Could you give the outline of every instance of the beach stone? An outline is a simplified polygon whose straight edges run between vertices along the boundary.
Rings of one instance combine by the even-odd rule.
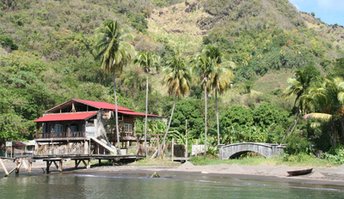
[[[187,161],[186,162],[179,166],[178,169],[190,169],[195,167],[191,162]]]

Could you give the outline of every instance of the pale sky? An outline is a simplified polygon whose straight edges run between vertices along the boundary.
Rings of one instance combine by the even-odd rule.
[[[303,11],[310,13],[311,12],[315,13],[315,16],[325,22],[329,24],[336,24],[336,23],[344,26],[344,0],[289,0],[291,3],[295,5],[298,10]]]

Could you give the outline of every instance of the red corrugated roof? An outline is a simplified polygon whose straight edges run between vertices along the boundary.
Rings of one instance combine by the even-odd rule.
[[[110,103],[104,102],[100,102],[88,100],[77,99],[73,99],[73,101],[85,104],[89,106],[91,106],[100,109],[105,109],[115,111],[115,105]],[[145,116],[145,113],[137,112],[133,111],[128,108],[120,106],[118,106],[118,112],[126,115],[141,116]],[[150,117],[158,117],[157,115],[149,114],[147,115]]]
[[[100,102],[87,100],[77,99],[73,99],[73,101],[88,105],[89,106],[90,106],[100,109],[115,110],[115,105],[110,103],[104,102]],[[119,106],[118,107],[118,111],[133,111],[125,107]]]
[[[88,112],[82,112],[64,113],[59,113],[47,114],[33,121],[38,122],[43,122],[62,121],[66,121],[81,120],[85,120],[90,118],[97,114],[97,111],[92,111]]]

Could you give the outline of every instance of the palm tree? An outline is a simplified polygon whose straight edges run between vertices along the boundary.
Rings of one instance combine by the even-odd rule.
[[[143,51],[139,53],[133,62],[139,64],[144,70],[147,74],[151,72],[152,67],[154,67],[156,62],[157,58],[152,52],[144,51]]]
[[[341,78],[335,78],[331,79],[325,79],[321,87],[319,88],[310,89],[308,95],[312,97],[313,100],[310,103],[312,107],[313,112],[305,115],[304,116],[305,119],[315,119],[330,124],[331,138],[331,142],[332,146],[336,146],[338,136],[344,139],[344,80]]]
[[[147,123],[148,117],[147,119],[148,111],[148,86],[149,88],[148,73],[152,72],[151,71],[151,69],[155,63],[155,56],[150,52],[140,52],[134,61],[134,63],[138,63],[144,70],[146,74],[147,72],[146,79],[146,97],[145,108],[146,108],[145,112],[145,116],[144,135],[144,140],[145,154],[147,157]]]
[[[214,65],[215,66],[209,66],[214,68],[213,69],[209,75],[210,75],[210,80],[209,78],[211,88],[215,91],[216,109],[217,132],[218,146],[220,143],[219,113],[218,108],[218,93],[222,94],[227,88],[228,90],[232,77],[233,79],[233,73],[230,69],[230,68],[226,66],[222,63],[222,59],[220,49],[215,46],[209,45],[204,48],[203,52],[205,56],[209,58]],[[228,62],[228,66],[230,65]]]
[[[196,74],[200,77],[200,83],[202,86],[204,90],[204,98],[205,112],[205,116],[204,121],[205,119],[204,134],[204,143],[206,150],[207,148],[207,138],[208,122],[207,115],[208,109],[207,104],[208,106],[208,92],[210,91],[211,85],[211,81],[207,81],[212,77],[210,77],[213,72],[216,62],[212,59],[204,54],[201,54],[196,57],[196,63],[195,70]]]
[[[216,47],[211,45],[208,45],[203,49],[201,54],[196,57],[196,65],[195,69],[200,78],[201,84],[204,90],[205,115],[205,126],[204,130],[205,142],[205,148],[207,148],[207,142],[208,120],[207,116],[208,108],[208,101],[207,103],[208,97],[208,91],[211,89],[212,85],[216,87],[218,82],[217,81],[220,76],[220,73],[216,74],[216,69],[218,73],[219,72],[222,72],[221,71],[220,67],[216,67],[222,63],[221,54],[219,48]],[[219,138],[219,124],[218,125],[218,140]],[[220,123],[219,122],[217,118],[217,123]],[[225,84],[227,83],[221,82]],[[219,91],[218,89],[216,92]],[[217,116],[218,118],[218,113]]]
[[[293,106],[292,110],[295,114],[295,118],[294,122],[289,128],[285,136],[285,137],[293,132],[300,118],[300,114],[305,112],[309,107],[307,102],[313,99],[308,97],[310,96],[305,95],[309,90],[314,82],[319,79],[320,75],[320,72],[313,66],[309,66],[299,69],[295,72],[295,77],[293,78],[288,79],[288,83],[289,85],[286,89],[284,93],[285,96],[296,96]]]
[[[223,66],[225,65],[219,65],[219,64],[215,66],[213,73],[212,73],[210,78],[211,86],[215,93],[216,109],[216,113],[217,131],[217,135],[218,145],[220,145],[220,128],[219,119],[218,100],[218,93],[221,94],[227,89],[229,88],[231,81],[232,80],[234,75],[233,74],[232,70],[230,68]]]
[[[162,149],[164,149],[166,141],[167,134],[168,134],[171,123],[173,116],[176,104],[176,100],[180,97],[184,96],[188,94],[190,90],[191,76],[189,69],[187,68],[185,60],[178,56],[172,56],[167,62],[167,66],[165,78],[164,79],[164,83],[167,85],[168,89],[168,94],[173,97],[173,104],[171,113],[167,127],[163,138],[163,142]]]
[[[101,68],[107,72],[114,75],[113,80],[114,87],[115,109],[115,113],[116,133],[117,141],[116,145],[119,145],[120,142],[118,122],[118,112],[116,90],[116,75],[120,74],[125,66],[131,61],[132,57],[133,47],[129,44],[124,41],[124,38],[120,31],[118,23],[113,21],[106,21],[103,25],[99,32],[99,38],[96,47],[98,51],[97,58],[101,60]]]
[[[288,83],[289,85],[286,90],[285,93],[286,96],[290,96],[295,95],[296,97],[294,101],[293,110],[296,111],[296,115],[298,115],[300,111],[302,111],[303,110],[302,103],[300,103],[300,98],[301,98],[303,94],[307,93],[308,89],[310,88],[312,83],[316,81],[319,78],[320,74],[318,70],[313,66],[307,66],[309,67],[302,68],[296,71],[295,73],[295,77],[293,78],[288,79]]]

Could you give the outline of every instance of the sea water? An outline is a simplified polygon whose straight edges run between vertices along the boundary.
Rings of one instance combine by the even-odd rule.
[[[229,198],[245,199],[256,198],[275,198],[282,199],[287,198],[294,199],[298,198],[303,199],[335,199],[344,198],[344,187],[339,185],[330,185],[299,182],[290,182],[281,180],[252,177],[212,175],[198,173],[194,174],[182,173],[173,173],[161,174],[161,178],[150,178],[148,174],[116,173],[90,174],[84,173],[67,173],[69,174],[29,175],[11,176],[7,178],[0,178],[0,199],[20,199],[22,198],[33,199],[112,199],[116,198],[127,199],[135,198],[142,199],[196,199]]]

